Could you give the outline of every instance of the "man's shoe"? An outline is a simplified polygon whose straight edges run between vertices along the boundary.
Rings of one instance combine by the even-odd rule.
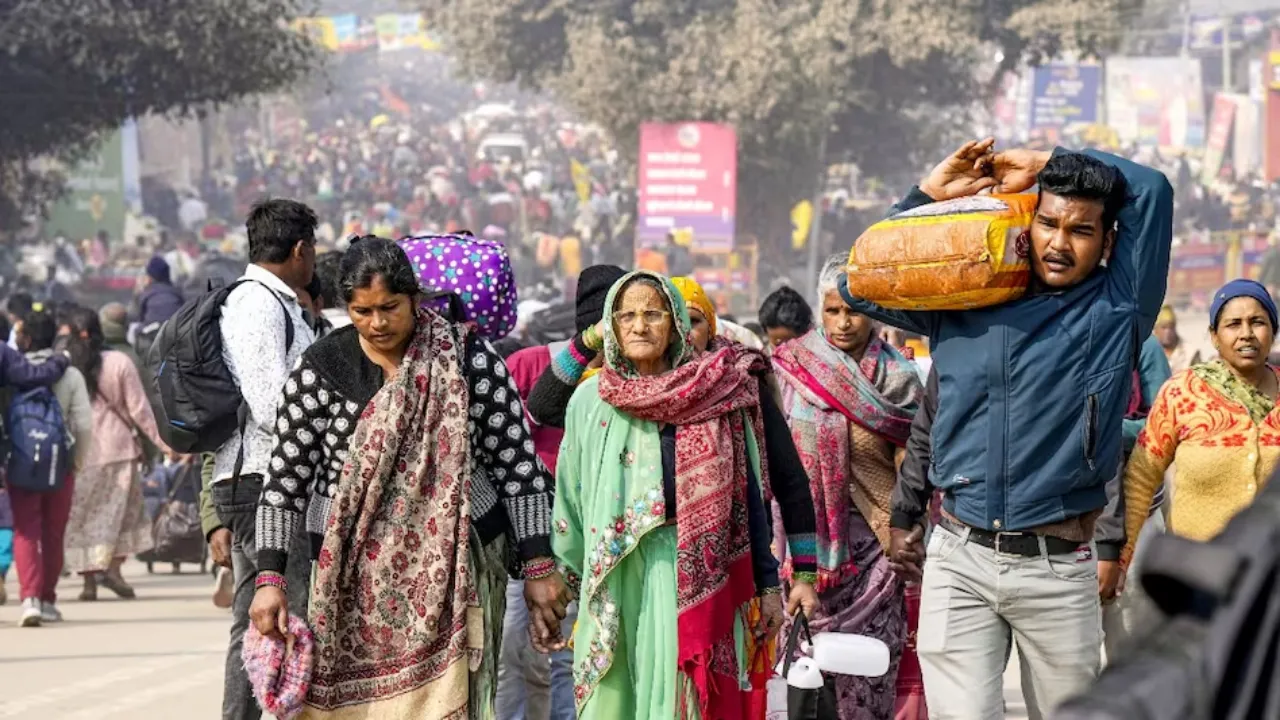
[[[213,603],[217,608],[224,609],[231,608],[234,600],[234,576],[231,570],[224,567],[219,567],[216,579],[216,588],[213,598]]]
[[[22,601],[22,611],[20,619],[18,623],[20,627],[39,627],[42,622],[41,601],[36,598],[29,598]]]
[[[57,608],[55,603],[51,602],[41,602],[41,619],[43,623],[59,623],[63,622],[63,616]]]

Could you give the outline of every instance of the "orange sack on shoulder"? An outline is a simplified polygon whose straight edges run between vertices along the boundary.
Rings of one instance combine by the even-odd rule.
[[[863,233],[851,250],[847,269],[849,293],[887,308],[909,310],[959,310],[991,306],[1017,299],[1025,293],[1029,278],[1029,232],[1038,198],[1033,194],[1008,195],[980,195],[925,205],[882,220]]]

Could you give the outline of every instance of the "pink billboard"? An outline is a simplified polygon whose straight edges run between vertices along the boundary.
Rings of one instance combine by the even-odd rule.
[[[637,247],[650,247],[662,244],[669,232],[691,232],[693,250],[715,252],[733,250],[736,207],[736,133],[732,126],[712,123],[681,123],[673,124],[645,123],[640,127]]]

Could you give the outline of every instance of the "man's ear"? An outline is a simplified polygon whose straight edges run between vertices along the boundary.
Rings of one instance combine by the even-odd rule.
[[[1102,256],[1102,260],[1105,262],[1109,262],[1114,248],[1117,229],[1113,228],[1108,230],[1104,237],[1104,246]]]

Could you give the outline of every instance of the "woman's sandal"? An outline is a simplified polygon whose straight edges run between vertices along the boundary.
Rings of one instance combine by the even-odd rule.
[[[122,599],[136,599],[136,593],[134,589],[123,580],[123,578],[114,577],[109,572],[103,574],[100,580],[100,583],[115,594]]]
[[[80,602],[92,602],[98,599],[96,578],[91,574],[84,576],[84,587],[79,596]]]

